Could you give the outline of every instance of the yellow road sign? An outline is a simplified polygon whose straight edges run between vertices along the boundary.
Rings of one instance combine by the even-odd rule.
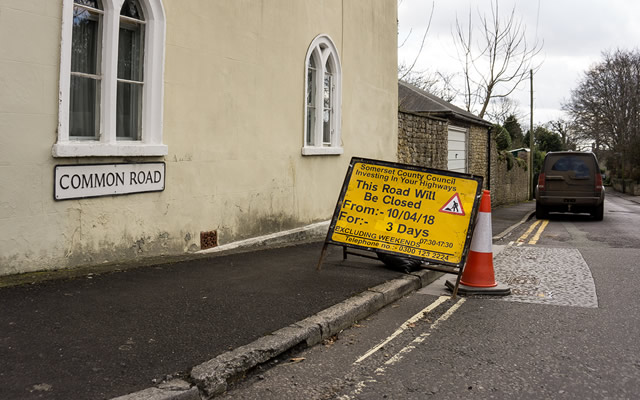
[[[471,175],[361,158],[352,158],[326,239],[328,243],[399,255],[440,264],[462,267],[469,243],[475,215],[480,200],[483,178]]]

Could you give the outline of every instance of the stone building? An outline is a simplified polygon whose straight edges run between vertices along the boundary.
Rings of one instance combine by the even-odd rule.
[[[490,175],[490,150],[491,142],[489,132],[492,124],[462,109],[408,83],[399,80],[398,88],[399,125],[398,130],[398,161],[438,169],[449,170],[483,176],[485,180],[485,187],[491,186],[487,180]]]
[[[492,124],[442,99],[403,81],[398,82],[398,162],[418,165],[426,167],[484,176],[484,188],[491,190],[492,206],[527,200],[528,176],[526,168],[519,164],[509,163],[504,154],[499,154],[491,134]]]

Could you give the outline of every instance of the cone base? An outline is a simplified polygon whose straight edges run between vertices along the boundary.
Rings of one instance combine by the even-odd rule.
[[[484,252],[470,251],[467,260],[460,282],[466,286],[482,288],[488,288],[497,286],[494,276],[493,260],[493,256],[492,252]]]
[[[462,280],[461,279],[460,284],[463,285],[470,287],[485,288],[489,288],[498,286],[498,283],[494,280],[491,281],[491,283],[485,284],[479,284],[468,282]]]
[[[511,294],[511,289],[507,286],[503,284],[496,284],[496,286],[490,287],[474,287],[465,285],[460,283],[458,287],[458,294],[463,295],[484,295],[505,296]],[[455,283],[448,280],[446,280],[445,285],[447,289],[453,291],[455,287]]]

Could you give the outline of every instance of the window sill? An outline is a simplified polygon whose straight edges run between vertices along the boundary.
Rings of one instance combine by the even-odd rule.
[[[302,148],[302,155],[341,155],[344,151],[342,147],[313,147],[310,146]]]
[[[146,144],[137,142],[110,144],[112,143],[84,142],[64,142],[55,144],[52,149],[52,153],[53,157],[88,157],[111,156],[163,156],[168,154],[168,146],[161,144]]]

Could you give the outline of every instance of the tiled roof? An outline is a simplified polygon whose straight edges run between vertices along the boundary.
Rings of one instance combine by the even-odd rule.
[[[420,114],[437,117],[446,118],[454,118],[464,120],[478,125],[491,126],[491,123],[480,118],[471,113],[444,100],[434,95],[406,82],[398,80],[398,103],[399,111],[404,112]]]

